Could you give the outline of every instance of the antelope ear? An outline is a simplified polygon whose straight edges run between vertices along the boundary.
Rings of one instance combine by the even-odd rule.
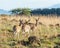
[[[28,23],[30,20],[29,18]]]

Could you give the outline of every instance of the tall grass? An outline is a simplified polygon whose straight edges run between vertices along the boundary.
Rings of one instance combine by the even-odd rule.
[[[55,42],[59,43],[60,41],[60,37],[57,37],[58,34],[60,34],[60,26],[58,27],[56,28],[55,24],[59,24],[60,25],[60,17],[54,16],[48,16],[50,17],[46,16],[34,16],[30,17],[26,16],[0,16],[0,48],[19,48],[17,47],[22,48],[54,48],[55,45],[56,47],[56,43]],[[40,18],[38,22],[41,22],[43,24],[38,24],[37,29],[36,27],[35,31],[29,33],[31,34],[24,33],[27,35],[25,37],[22,33],[22,31],[20,31],[20,33],[19,38],[15,37],[15,39],[13,35],[13,30],[12,29],[14,25],[19,23],[19,19],[27,20],[30,19],[31,21],[29,22],[34,23],[35,23],[35,18],[39,18],[38,17]],[[28,37],[30,36],[35,36],[40,39],[41,45],[42,46],[36,46],[38,45],[33,46],[35,45],[24,46],[20,44],[16,43],[19,41],[23,40],[28,41]],[[51,26],[52,25],[54,26]]]

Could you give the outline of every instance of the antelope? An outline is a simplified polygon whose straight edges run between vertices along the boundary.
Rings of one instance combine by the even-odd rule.
[[[28,33],[29,35],[30,28],[29,24],[28,26],[26,19],[24,23],[22,23],[22,27],[21,28],[23,33],[29,32]]]
[[[31,20],[29,19],[27,22],[26,19],[24,23],[23,20],[18,20],[20,21],[19,25],[14,25],[13,29],[14,33],[14,35],[18,35],[19,37],[19,33],[21,29],[23,34],[24,33],[28,32],[29,35],[30,30],[34,31],[34,30],[37,25],[39,18],[34,20],[36,20],[36,23],[27,23]]]
[[[39,18],[34,20],[36,20],[36,23],[28,23],[32,31],[34,31],[35,27],[37,27],[38,22]],[[29,19],[29,21],[30,21],[30,20]]]
[[[29,33],[31,29],[31,26],[27,23],[31,20],[26,21],[25,19],[25,22],[22,23],[22,28],[21,26],[22,32],[23,34],[27,32],[29,35]]]
[[[19,37],[19,33],[21,30],[22,21],[21,19],[19,24],[13,26],[14,37],[15,36],[17,36],[18,35]]]
[[[17,35],[19,36],[19,33],[22,29],[22,33],[28,32],[29,34],[30,26],[28,24],[27,26],[27,22],[23,22],[23,20],[19,20],[19,24],[18,25],[14,25],[13,28],[14,36],[18,36]]]
[[[34,20],[36,20],[36,21],[35,25],[34,23],[27,23],[31,20],[29,19],[28,21],[24,21],[26,22],[22,24],[22,29],[23,33],[28,32],[28,35],[30,30],[34,31],[34,30],[37,25],[39,18]]]

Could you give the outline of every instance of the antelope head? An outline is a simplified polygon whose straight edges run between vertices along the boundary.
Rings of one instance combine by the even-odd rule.
[[[25,19],[25,24],[29,24],[28,23],[30,20],[30,18],[27,22]]]
[[[19,25],[20,27],[23,23],[23,20],[20,19],[19,21]]]
[[[39,19],[40,18],[36,19],[35,18],[36,22],[35,26],[37,26]]]

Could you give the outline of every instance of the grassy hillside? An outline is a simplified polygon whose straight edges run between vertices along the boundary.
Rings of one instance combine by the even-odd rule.
[[[35,16],[30,17],[24,16],[0,16],[0,48],[60,48],[60,17],[53,16],[49,17],[45,16]],[[19,24],[19,20],[21,19],[26,20],[30,19],[31,24],[32,23],[35,23],[35,19],[37,19],[39,17],[39,22],[38,20],[39,24],[38,25],[34,31],[29,33],[30,34],[26,33],[25,34],[24,36],[22,33],[22,31],[20,31],[19,39],[17,36],[15,37],[14,38],[13,31],[13,26],[17,24]],[[36,36],[36,37],[39,41],[40,45],[35,42],[31,44],[27,45],[26,46],[21,43],[20,42],[24,40],[24,44],[26,42],[27,44],[28,40],[28,38],[31,36]]]

